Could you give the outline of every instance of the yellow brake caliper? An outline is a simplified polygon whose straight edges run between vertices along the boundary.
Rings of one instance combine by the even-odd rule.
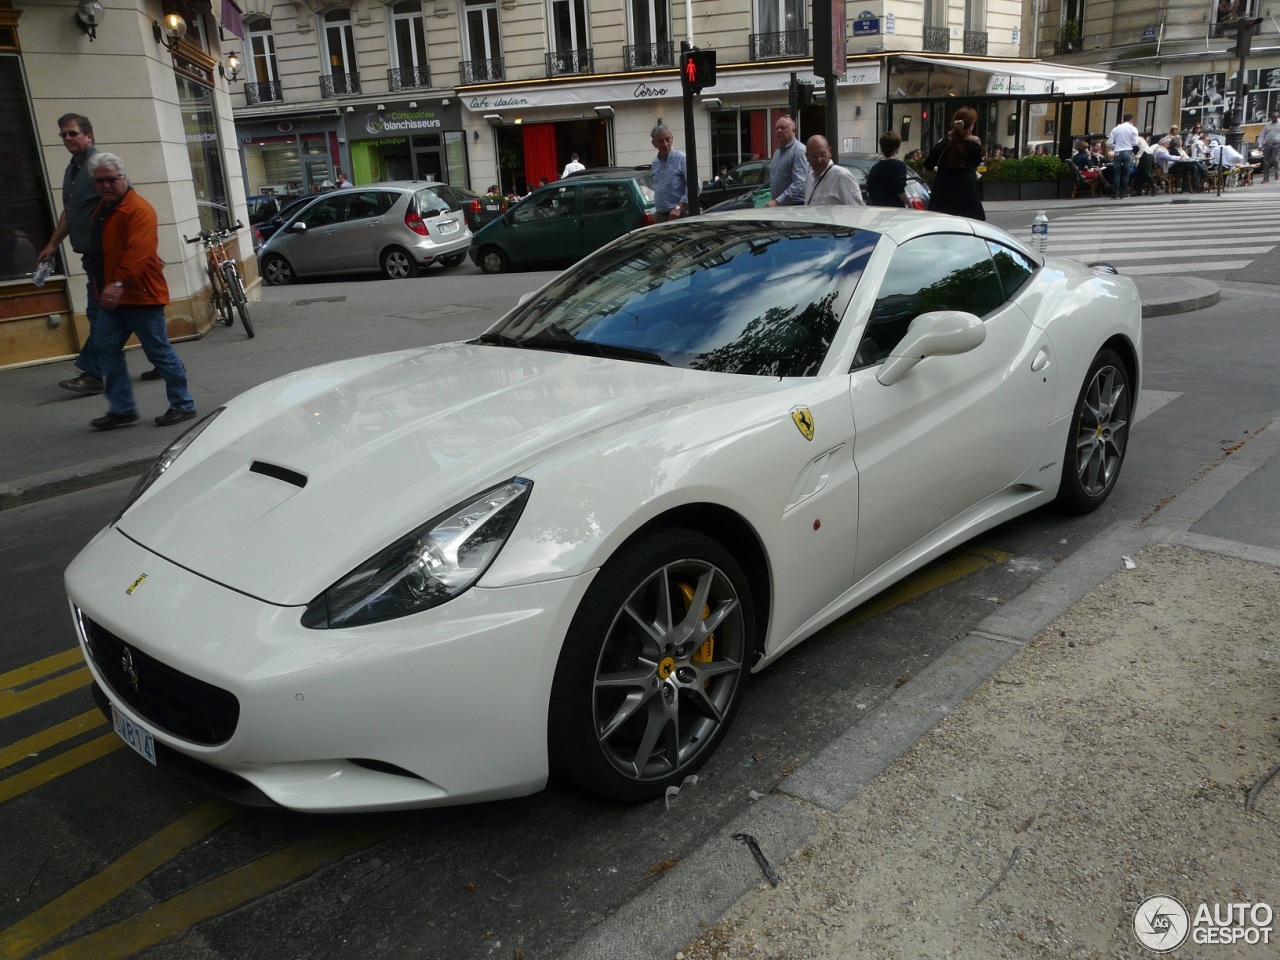
[[[714,634],[710,634],[702,645],[691,657],[692,661],[707,663],[713,661],[714,647]],[[694,598],[694,587],[686,582],[680,581],[678,585],[684,599],[686,613],[692,603]],[[706,620],[710,614],[710,608],[704,604],[701,619]]]

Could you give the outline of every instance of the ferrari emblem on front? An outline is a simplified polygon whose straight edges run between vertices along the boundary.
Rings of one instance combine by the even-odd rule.
[[[810,410],[806,407],[796,407],[791,410],[791,416],[797,427],[806,440],[812,441],[814,436],[814,421]]]
[[[127,595],[133,595],[136,591],[149,576],[145,573],[140,575],[127,587],[126,592]]]

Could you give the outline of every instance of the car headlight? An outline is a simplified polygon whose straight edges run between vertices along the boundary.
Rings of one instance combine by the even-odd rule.
[[[146,490],[153,484],[194,441],[200,434],[225,408],[221,407],[199,420],[165,448],[135,485],[115,520],[119,519]]]
[[[302,626],[318,629],[356,626],[396,618],[425,610],[448,601],[473,585],[485,572],[512,533],[532,487],[531,481],[515,478],[437,516],[385,548],[339,580],[308,604],[302,618]]]

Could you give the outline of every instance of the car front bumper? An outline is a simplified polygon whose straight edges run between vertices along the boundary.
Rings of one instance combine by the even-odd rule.
[[[96,683],[118,712],[154,735],[160,764],[170,750],[197,764],[241,778],[272,802],[294,810],[344,812],[402,809],[517,796],[540,790],[547,778],[546,729],[547,702],[562,640],[591,575],[494,590],[475,587],[446,604],[416,615],[348,630],[311,630],[300,626],[301,607],[278,607],[223,586],[173,564],[108,527],[68,567],[66,585],[79,640]],[[224,743],[197,743],[158,724],[139,689],[156,680],[146,672],[177,671],[181,684],[227,692],[238,703],[238,717]],[[113,660],[128,653],[131,672],[122,674]]]

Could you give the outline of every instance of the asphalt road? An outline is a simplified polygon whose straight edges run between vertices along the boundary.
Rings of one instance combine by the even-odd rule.
[[[0,960],[25,956],[191,958],[290,957],[553,958],[563,956],[593,927],[647,891],[665,871],[719,832],[780,780],[889,696],[954,639],[1113,524],[1147,518],[1274,414],[1275,289],[1237,283],[1215,308],[1147,323],[1145,396],[1117,492],[1097,514],[1071,520],[1040,510],[983,536],[814,638],[753,681],[734,729],[702,776],[673,803],[618,808],[553,788],[534,797],[463,808],[374,817],[314,817],[229,807],[128,753],[93,713],[59,580],[69,559],[118,508],[130,485],[124,481],[0,512],[0,570],[5,571],[5,642],[0,648],[0,829],[8,840],[0,854]],[[351,311],[351,303],[320,302],[327,296],[372,296],[382,284],[336,283],[286,288],[291,303],[312,298],[311,310]],[[669,919],[695,933],[699,895],[691,889],[687,915]],[[378,348],[376,331],[350,331]],[[456,283],[493,284],[493,279],[458,277]]]

